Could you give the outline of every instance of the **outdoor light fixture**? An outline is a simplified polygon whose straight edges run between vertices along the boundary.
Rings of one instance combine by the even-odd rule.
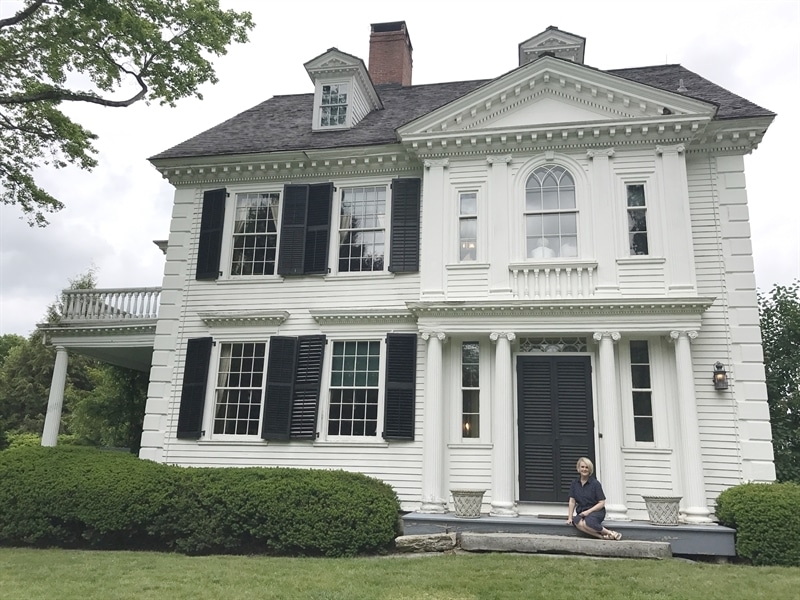
[[[712,382],[713,381],[715,390],[723,390],[728,389],[727,373],[724,366],[721,362],[716,362],[714,365]]]

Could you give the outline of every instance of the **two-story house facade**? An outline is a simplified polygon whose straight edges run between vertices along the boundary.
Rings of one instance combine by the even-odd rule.
[[[153,347],[141,458],[187,466],[265,466],[343,469],[366,473],[392,484],[404,509],[436,513],[450,509],[450,488],[485,488],[484,512],[508,516],[564,510],[577,458],[591,456],[606,490],[608,517],[621,520],[647,518],[642,495],[680,496],[683,521],[710,524],[718,492],[744,481],[773,481],[774,472],[749,232],[743,156],[756,148],[775,115],[676,64],[603,71],[584,65],[584,38],[551,27],[519,45],[519,67],[492,80],[411,85],[412,46],[405,22],[372,25],[369,63],[333,48],[306,63],[314,92],[275,97],[150,159],[176,191]]]

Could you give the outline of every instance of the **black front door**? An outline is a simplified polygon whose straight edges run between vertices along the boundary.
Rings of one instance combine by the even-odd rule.
[[[584,455],[594,460],[594,445],[591,374],[591,364],[588,356],[521,356],[517,357],[519,462],[520,501],[555,502],[567,502],[570,483],[577,475],[575,467],[577,460]]]

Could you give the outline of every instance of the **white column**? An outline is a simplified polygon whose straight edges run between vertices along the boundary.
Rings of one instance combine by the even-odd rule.
[[[511,342],[516,338],[515,333],[503,332],[494,332],[489,335],[491,340],[496,342],[495,365],[492,399],[492,464],[493,468],[492,481],[492,499],[490,516],[518,516],[515,499],[516,491],[514,475],[515,471],[514,448],[515,433],[514,428],[514,412],[512,378]]]
[[[706,500],[703,470],[703,461],[698,421],[690,342],[697,337],[697,331],[671,331],[670,336],[675,346],[677,388],[678,392],[678,406],[680,429],[679,451],[683,484],[682,517],[686,523],[712,523]]]
[[[68,362],[68,354],[65,348],[61,346],[56,346],[56,355],[49,395],[47,410],[43,432],[41,446],[56,446],[60,423],[63,405]]]
[[[599,421],[598,431],[600,462],[603,488],[606,495],[606,506],[607,518],[613,520],[628,520],[626,502],[626,494],[622,445],[621,410],[617,383],[614,345],[621,337],[619,332],[595,332],[592,338],[599,343]]]
[[[425,393],[425,402],[423,434],[422,502],[419,512],[432,513],[446,513],[447,497],[444,491],[444,473],[446,432],[444,427],[445,419],[445,408],[442,369],[442,344],[445,339],[445,334],[441,332],[422,332],[422,338],[427,341]]]

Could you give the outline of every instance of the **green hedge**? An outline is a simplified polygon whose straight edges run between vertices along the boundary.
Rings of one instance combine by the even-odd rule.
[[[793,483],[762,484],[748,483],[725,490],[718,496],[716,514],[722,524],[736,529],[736,547],[737,555],[750,561],[756,565],[800,565],[800,485]]]
[[[262,468],[182,468],[145,461],[127,453],[68,446],[55,448],[25,447],[0,452],[0,544],[46,547],[174,550],[190,554],[227,553],[265,553],[287,555],[347,556],[378,552],[389,546],[396,535],[399,506],[394,490],[386,484],[363,475],[339,471]]]

